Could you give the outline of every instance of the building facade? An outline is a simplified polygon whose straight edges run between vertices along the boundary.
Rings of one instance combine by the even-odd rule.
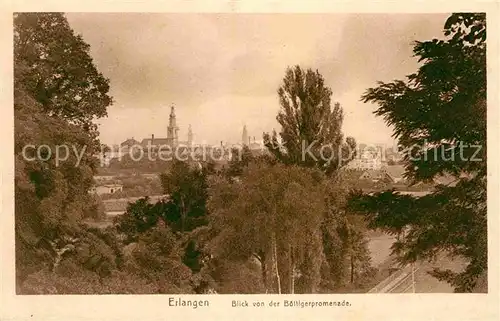
[[[104,184],[102,185],[98,185],[93,187],[90,191],[90,193],[93,193],[98,195],[111,194],[123,191],[123,185],[119,184]]]
[[[377,150],[366,149],[361,151],[360,150],[360,155],[351,161],[346,165],[345,169],[362,170],[381,170],[383,165],[382,160],[382,156],[381,151]]]

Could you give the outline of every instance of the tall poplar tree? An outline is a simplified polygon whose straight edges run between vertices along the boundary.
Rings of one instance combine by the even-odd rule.
[[[281,161],[287,164],[295,164],[308,167],[316,167],[327,173],[331,173],[347,162],[354,156],[355,142],[353,138],[344,139],[342,132],[343,110],[339,103],[331,103],[332,90],[325,84],[323,76],[317,71],[310,69],[304,70],[299,66],[287,69],[281,86],[278,90],[279,101],[281,108],[276,118],[281,127],[279,135],[276,131],[264,134],[264,142],[267,148]]]

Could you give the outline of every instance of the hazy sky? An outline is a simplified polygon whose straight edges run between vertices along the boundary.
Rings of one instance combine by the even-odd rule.
[[[169,109],[173,102],[176,106],[180,140],[186,140],[188,124],[192,125],[195,141],[214,143],[225,141],[237,144],[241,139],[242,126],[246,124],[250,135],[261,140],[262,132],[280,128],[275,119],[279,108],[277,91],[287,67],[298,64],[305,68],[317,68],[333,91],[332,100],[340,102],[344,109],[345,117],[343,131],[346,136],[354,136],[359,142],[392,144],[391,131],[383,121],[372,114],[376,106],[359,102],[360,97],[367,88],[375,86],[377,80],[386,81],[400,79],[416,70],[418,65],[412,54],[412,41],[442,37],[442,29],[448,14],[395,14],[389,15],[297,14],[150,14],[68,13],[67,17],[73,29],[91,45],[91,54],[98,68],[111,81],[111,93],[116,103],[108,109],[108,117],[99,121],[102,142],[109,144],[119,143],[128,138],[166,137]]]

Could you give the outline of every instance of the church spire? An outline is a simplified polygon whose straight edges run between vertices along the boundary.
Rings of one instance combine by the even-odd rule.
[[[176,118],[175,111],[175,107],[172,103],[171,110],[169,120],[170,121],[169,124],[171,126],[176,126]]]
[[[242,143],[243,145],[247,145],[248,143],[248,134],[247,130],[246,125],[243,126],[242,139]]]
[[[167,130],[167,138],[172,146],[177,145],[178,139],[178,128],[176,122],[175,107],[172,103],[169,119],[169,124]]]
[[[191,126],[191,123],[188,128],[188,138],[187,136],[188,141],[188,145],[192,145],[193,141],[193,134]]]

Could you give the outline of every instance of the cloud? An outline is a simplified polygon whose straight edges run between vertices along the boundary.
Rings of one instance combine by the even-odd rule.
[[[376,139],[389,141],[391,131],[382,121],[371,114],[375,107],[358,102],[361,94],[378,80],[389,81],[396,78],[400,79],[417,69],[418,65],[412,54],[412,42],[440,36],[447,15],[428,14],[424,15],[394,14],[389,15],[371,14],[204,14],[68,13],[69,24],[91,45],[91,53],[99,69],[111,82],[111,92],[117,104],[108,109],[109,119],[101,121],[101,138],[108,142],[119,142],[132,135],[149,136],[153,130],[160,132],[166,127],[165,113],[172,102],[178,106],[179,121],[185,124],[193,122],[193,129],[212,140],[239,140],[242,123],[252,124],[259,136],[266,127],[276,127],[275,118],[278,107],[276,91],[281,83],[286,67],[298,64],[306,68],[318,69],[334,92],[334,100],[340,100],[346,112],[345,132],[368,140],[374,135],[366,135],[367,125],[377,129]],[[358,119],[362,119],[364,126],[358,126]],[[121,119],[119,129],[116,119]]]

